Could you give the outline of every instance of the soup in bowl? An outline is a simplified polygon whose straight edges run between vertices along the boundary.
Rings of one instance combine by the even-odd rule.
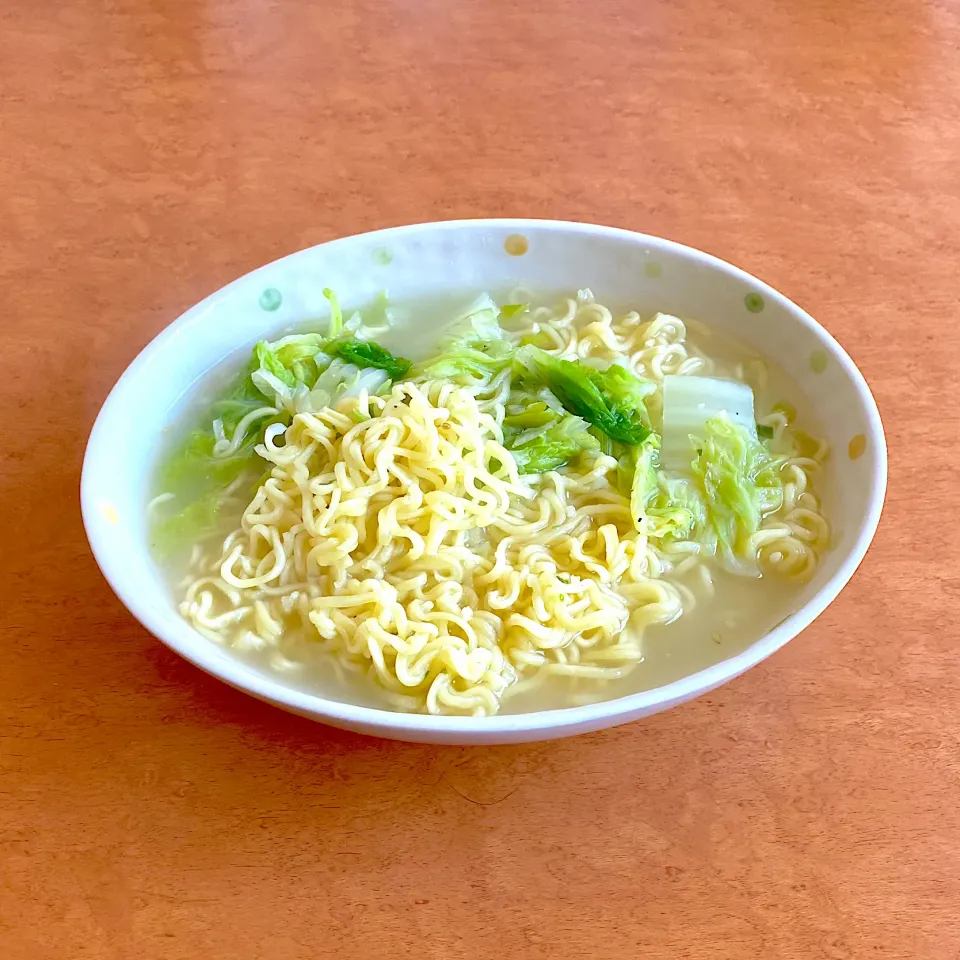
[[[146,627],[191,661],[235,686],[291,710],[360,732],[436,742],[505,742],[565,735],[636,719],[711,689],[767,656],[811,622],[851,576],[876,528],[885,484],[885,448],[877,410],[860,373],[835,341],[799,308],[765,285],[722,261],[667,241],[609,228],[520,220],[425,224],[339,240],[293,255],[243,277],[186,313],[144,350],[111,392],[92,433],[83,470],[84,519],[98,562],[119,596]]]

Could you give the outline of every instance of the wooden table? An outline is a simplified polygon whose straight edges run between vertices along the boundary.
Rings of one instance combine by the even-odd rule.
[[[960,958],[960,573],[960,398],[960,6],[946,0],[545,0],[293,1],[1,0],[0,14],[0,230],[3,660],[0,669],[0,956],[8,960],[151,960],[707,958],[932,958]],[[727,257],[790,293],[841,339],[873,385],[888,429],[892,470],[886,513],[873,548],[853,582],[817,624],[770,661],[712,695],[644,722],[571,741],[493,749],[435,748],[362,739],[282,714],[201,675],[140,629],[101,580],[84,540],[76,495],[83,445],[99,404],[124,366],[177,313],[232,278],[279,255],[341,235],[410,221],[508,214],[605,222],[666,235]]]

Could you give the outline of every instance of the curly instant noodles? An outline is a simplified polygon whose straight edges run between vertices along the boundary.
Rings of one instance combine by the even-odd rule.
[[[368,389],[364,385],[318,408],[298,398],[287,416],[270,423],[284,399],[266,407],[262,396],[238,422],[232,439],[217,429],[220,452],[231,454],[259,420],[266,422],[255,449],[265,473],[251,497],[240,476],[228,484],[218,503],[219,516],[236,516],[234,530],[195,546],[184,585],[181,613],[205,636],[238,649],[268,651],[277,668],[296,669],[296,642],[319,648],[337,669],[375,686],[393,709],[443,714],[491,715],[505,699],[555,676],[601,683],[623,677],[643,662],[646,629],[670,623],[715,589],[716,571],[800,581],[810,578],[830,534],[811,480],[828,454],[824,446],[796,430],[791,409],[775,409],[757,418],[755,433],[727,442],[721,417],[717,457],[755,457],[752,475],[762,487],[755,528],[743,522],[737,503],[728,517],[715,461],[675,479],[657,463],[659,434],[664,430],[664,377],[686,376],[762,382],[766,370],[758,360],[725,365],[702,352],[680,319],[663,314],[645,322],[634,312],[618,318],[583,294],[557,309],[525,309],[504,324],[502,351],[537,351],[536,357],[576,361],[576,368],[557,366],[558,376],[581,372],[605,389],[601,373],[618,366],[643,386],[642,417],[609,421],[644,438],[632,446],[599,433],[595,421],[564,424],[564,437],[580,437],[578,451],[558,466],[551,446],[533,471],[529,444],[545,441],[551,426],[515,428],[513,422],[569,420],[572,403],[559,380],[548,390],[550,368],[520,396],[516,362],[476,359],[463,376],[432,376],[430,363]],[[652,455],[650,487],[637,494],[645,449]],[[690,453],[703,461],[710,438]]]

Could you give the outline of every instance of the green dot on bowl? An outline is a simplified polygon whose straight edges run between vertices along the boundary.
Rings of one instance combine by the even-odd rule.
[[[764,298],[759,294],[755,292],[751,292],[745,296],[744,301],[747,310],[752,313],[758,313],[762,312],[765,306]]]
[[[826,353],[821,350],[814,350],[810,356],[810,367],[813,372],[817,374],[821,374],[826,370],[828,363],[828,359]]]
[[[662,266],[657,262],[649,261],[644,264],[644,273],[646,277],[653,279],[660,278],[662,275]]]
[[[259,300],[259,305],[263,310],[272,312],[277,310],[282,305],[282,295],[278,289],[270,287],[264,290],[261,294]]]
[[[377,265],[386,266],[392,263],[393,255],[390,250],[384,247],[377,247],[372,252],[372,258]]]

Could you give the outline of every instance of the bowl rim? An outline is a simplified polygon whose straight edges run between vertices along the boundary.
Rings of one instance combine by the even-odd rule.
[[[477,218],[415,223],[341,237],[294,252],[247,272],[186,310],[152,339],[127,367],[105,399],[92,428],[85,450],[80,487],[82,520],[95,559],[108,584],[130,613],[154,636],[193,665],[234,687],[287,710],[340,726],[396,736],[463,738],[601,728],[687,700],[720,686],[773,654],[813,622],[844,588],[862,562],[879,523],[887,485],[887,450],[879,410],[865,378],[838,341],[800,306],[758,278],[719,257],[669,239],[616,227],[571,221],[523,218]],[[745,283],[798,320],[842,368],[856,388],[865,411],[871,484],[865,519],[850,550],[832,577],[802,606],[742,652],[709,667],[660,687],[586,705],[487,717],[468,717],[409,714],[354,704],[291,688],[242,662],[223,657],[223,650],[184,622],[184,630],[173,635],[137,596],[137,578],[128,575],[119,552],[108,546],[91,477],[94,464],[111,450],[104,428],[112,409],[120,403],[141,367],[185,329],[202,320],[206,313],[240,284],[310,250],[363,240],[385,241],[417,233],[466,230],[541,230],[615,240],[674,253]]]

